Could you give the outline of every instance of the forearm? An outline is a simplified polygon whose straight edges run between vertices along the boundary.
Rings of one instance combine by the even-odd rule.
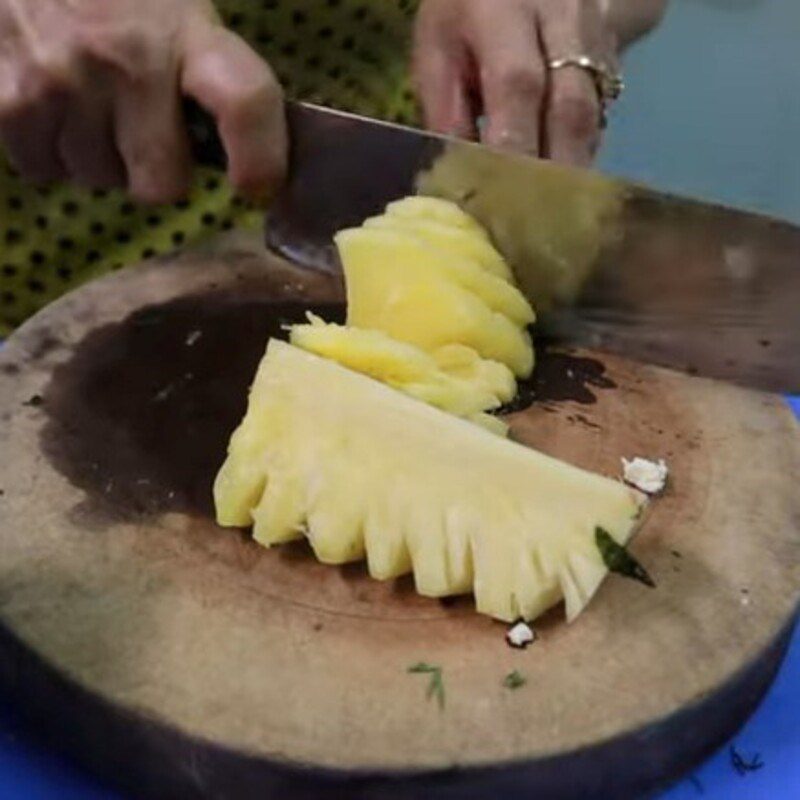
[[[616,35],[619,48],[623,49],[634,41],[647,33],[657,25],[665,12],[668,0],[601,0],[602,6],[611,27]]]

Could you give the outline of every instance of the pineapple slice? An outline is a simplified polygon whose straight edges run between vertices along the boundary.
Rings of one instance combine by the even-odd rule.
[[[236,526],[252,520],[254,537],[266,547],[306,535],[319,561],[336,564],[366,558],[371,576],[387,580],[413,570],[417,591],[432,598],[474,591],[478,611],[502,620],[533,619],[564,597],[568,620],[574,619],[590,600],[608,571],[595,544],[595,528],[600,525],[621,545],[632,535],[644,498],[620,483],[584,471],[494,435],[328,360],[273,339],[257,372],[245,418],[231,441],[228,457],[217,478],[214,489],[219,523]],[[242,475],[249,479],[249,491],[241,491]],[[252,488],[263,487],[261,499]]]
[[[516,396],[517,386],[513,373],[507,366],[499,362],[481,358],[476,351],[469,347],[459,344],[443,345],[431,353],[439,368],[450,375],[466,380],[473,384],[484,387],[490,391],[503,403],[508,403]]]
[[[511,427],[501,418],[485,412],[480,413],[471,415],[465,418],[477,425],[481,426],[491,433],[503,437],[507,437]]]
[[[371,264],[374,269],[384,269],[388,262],[430,277],[438,275],[471,292],[493,311],[504,315],[518,326],[525,326],[535,322],[535,315],[530,305],[518,289],[501,278],[487,272],[475,262],[455,253],[433,246],[410,230],[396,230],[372,226],[342,231],[335,237],[348,279],[346,259],[352,257],[353,252],[368,253],[372,260]]]
[[[463,377],[451,374],[440,368],[433,356],[415,346],[395,340],[380,331],[364,330],[326,323],[318,317],[309,313],[310,324],[292,326],[290,340],[292,344],[320,356],[332,359],[346,367],[381,381],[414,397],[458,416],[473,417],[481,412],[499,407],[505,401],[497,393],[507,396],[507,385],[489,369],[488,379],[477,366]],[[475,420],[486,427],[487,421],[480,417]],[[506,367],[498,364],[500,368],[510,375]]]
[[[434,219],[409,217],[385,214],[365,220],[362,227],[386,229],[409,233],[417,236],[431,245],[476,263],[485,270],[508,282],[513,282],[513,276],[507,263],[484,235],[477,233],[473,230],[452,226]]]
[[[389,216],[414,220],[433,220],[439,223],[471,232],[488,241],[488,235],[476,220],[461,209],[457,204],[437,197],[421,196],[410,196],[387,204],[385,212]]]
[[[449,262],[459,263],[457,259],[390,231],[355,229],[338,233],[335,238],[344,268],[347,286],[348,326],[383,331],[393,337],[430,351],[447,344],[458,343],[473,347],[482,357],[504,363],[518,376],[527,377],[533,368],[533,350],[529,334],[466,287],[455,282]],[[478,274],[486,274],[476,267]]]

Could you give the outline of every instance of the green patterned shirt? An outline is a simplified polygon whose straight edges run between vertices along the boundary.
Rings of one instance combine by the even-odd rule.
[[[134,204],[121,192],[88,191],[65,185],[34,189],[20,180],[0,155],[0,337],[6,335],[44,305],[83,282],[135,262],[198,241],[212,233],[234,227],[260,226],[263,214],[232,194],[221,173],[198,167],[188,200],[168,206],[144,207]],[[218,5],[226,25],[241,35],[269,61],[289,96],[360,113],[413,124],[417,112],[408,81],[408,58],[411,24],[418,0],[219,0]]]

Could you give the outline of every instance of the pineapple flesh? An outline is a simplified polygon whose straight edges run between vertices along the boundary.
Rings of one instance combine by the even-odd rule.
[[[488,236],[486,232],[476,220],[453,203],[436,197],[420,196],[411,196],[389,203],[386,208],[386,215],[399,218],[414,220],[432,220],[445,225],[468,231],[488,241]]]
[[[482,357],[506,364],[518,377],[527,377],[532,371],[534,360],[531,340],[518,315],[512,321],[512,302],[487,290],[478,294],[478,284],[460,279],[460,269],[450,267],[459,260],[412,238],[390,231],[363,228],[343,231],[335,236],[345,273],[348,305],[347,324],[354,327],[383,331],[394,338],[430,351],[449,344],[464,344],[476,350]],[[515,291],[509,284],[468,262],[463,262],[473,277],[479,274]]]
[[[508,282],[513,282],[513,276],[506,262],[485,235],[476,233],[475,231],[447,224],[433,219],[398,216],[386,214],[365,220],[362,227],[393,230],[399,232],[408,232],[420,238],[430,245],[452,253],[477,264],[486,271]]]
[[[313,315],[309,315],[309,324],[293,326],[290,333],[291,343],[305,350],[336,361],[343,366],[374,378],[445,411],[461,416],[471,417],[484,411],[497,408],[509,399],[508,377],[515,386],[512,373],[503,365],[479,359],[475,353],[475,361],[482,362],[481,366],[469,361],[469,355],[461,357],[470,364],[466,369],[448,371],[440,366],[436,357],[412,345],[393,339],[381,331],[363,330],[325,322]]]
[[[433,598],[474,591],[477,610],[501,620],[533,619],[564,597],[568,619],[573,620],[593,596],[608,571],[595,544],[595,527],[603,527],[621,545],[630,538],[641,510],[642,496],[618,482],[589,473],[502,438],[352,370],[281,341],[270,341],[251,390],[247,414],[231,440],[228,456],[215,482],[214,493],[220,525],[253,527],[254,538],[266,547],[306,536],[320,562],[339,564],[366,558],[371,576],[388,580],[412,571],[418,592]]]

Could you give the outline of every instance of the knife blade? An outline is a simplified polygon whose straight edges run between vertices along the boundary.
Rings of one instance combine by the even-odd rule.
[[[800,229],[786,222],[743,211],[674,196],[594,172],[491,149],[480,145],[305,104],[287,103],[291,150],[289,180],[272,203],[266,221],[266,242],[271,249],[309,268],[340,271],[332,235],[383,211],[388,202],[415,193],[453,200],[482,223],[513,269],[521,287],[537,310],[539,331],[562,342],[608,351],[638,360],[766,390],[793,393],[800,392]]]

